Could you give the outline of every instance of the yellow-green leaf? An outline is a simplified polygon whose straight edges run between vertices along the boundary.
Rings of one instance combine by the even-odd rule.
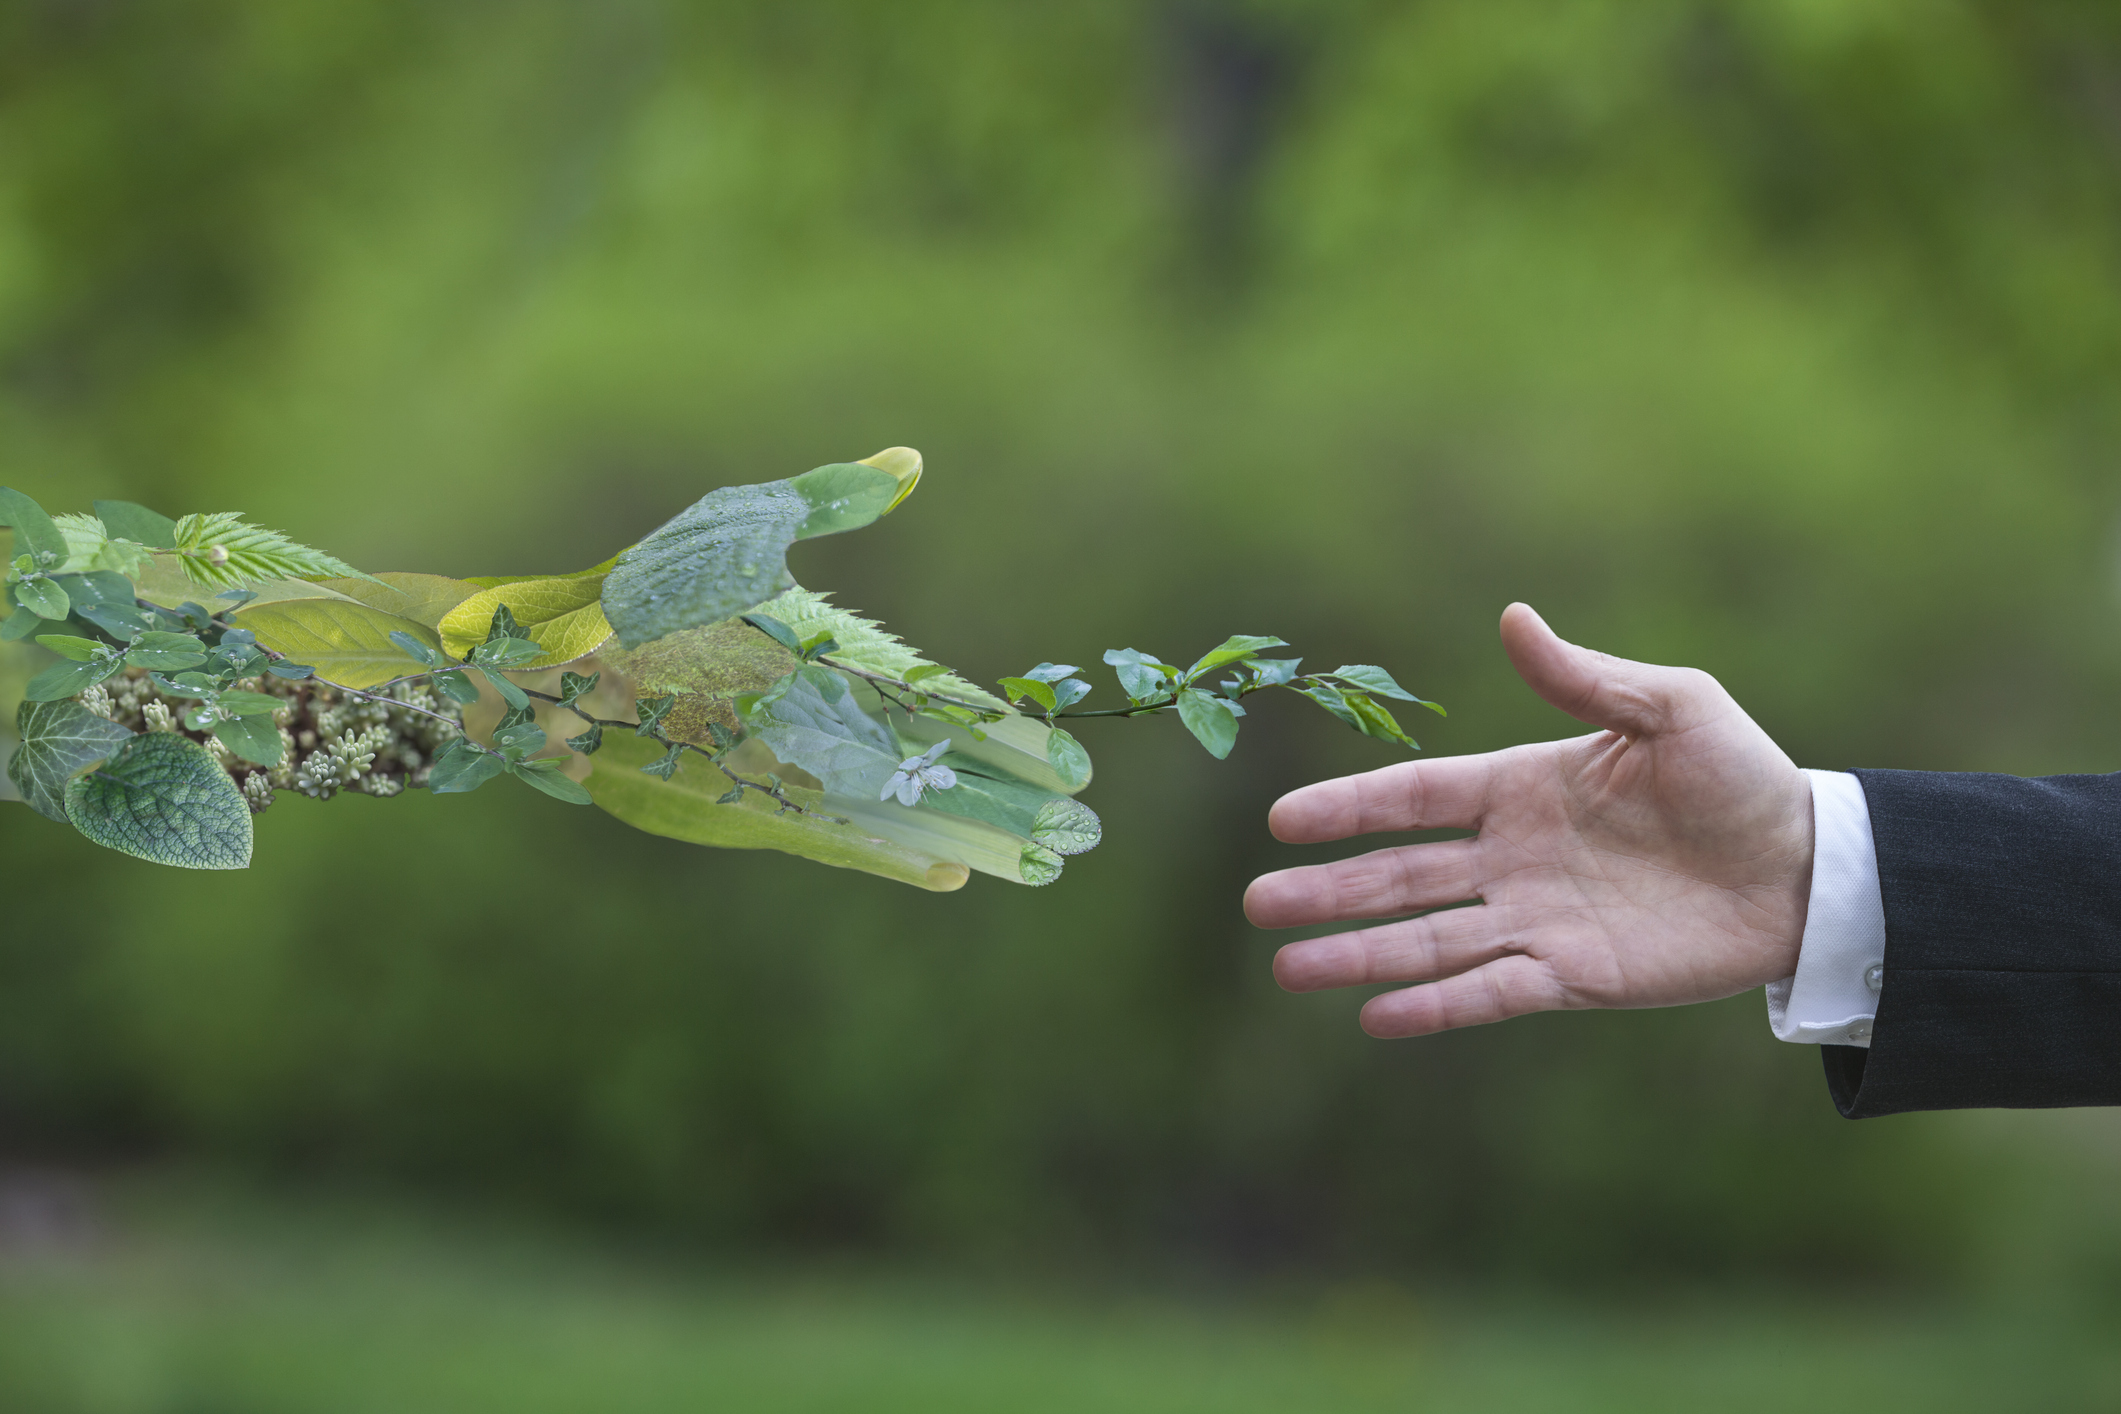
[[[482,590],[462,601],[441,618],[439,626],[444,649],[460,659],[485,639],[496,609],[505,604],[513,613],[522,633],[547,650],[543,655],[520,666],[520,671],[532,671],[570,662],[592,652],[612,636],[599,600],[603,575],[585,577],[526,580]]]
[[[403,632],[432,647],[441,645],[437,633],[424,624],[341,597],[323,599],[290,600],[243,607],[235,616],[235,623],[254,632],[260,645],[315,668],[319,679],[351,688],[366,688],[422,671],[422,667],[388,638],[393,631]]]
[[[479,592],[479,587],[468,581],[423,573],[391,572],[373,575],[372,580],[343,578],[320,581],[316,585],[377,609],[436,629],[449,611]]]
[[[934,891],[951,891],[963,886],[970,875],[966,865],[881,838],[859,824],[839,824],[821,814],[780,813],[773,800],[758,792],[745,791],[742,803],[715,804],[729,788],[729,780],[705,761],[690,756],[669,783],[644,773],[640,768],[664,753],[660,744],[627,735],[607,735],[585,784],[596,804],[625,822],[650,833],[713,847],[779,850],[830,865],[867,872]],[[827,810],[821,793],[790,785],[784,792],[810,810]]]
[[[517,583],[548,579],[585,579],[607,575],[627,552],[623,550],[605,561],[583,570],[559,574],[524,574],[493,576],[469,576],[463,581],[484,590]]]

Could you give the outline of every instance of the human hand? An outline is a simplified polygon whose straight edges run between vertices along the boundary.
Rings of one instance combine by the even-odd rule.
[[[1384,831],[1477,828],[1477,838],[1395,847],[1335,863],[1284,870],[1255,879],[1244,898],[1247,916],[1261,928],[1390,917],[1475,899],[1480,904],[1285,945],[1273,964],[1280,985],[1295,992],[1383,982],[1427,983],[1375,996],[1362,1009],[1362,1027],[1376,1037],[1414,1036],[1558,1008],[1665,1006],[1713,1000],[1793,974],[1804,926],[1814,846],[1810,782],[1711,676],[1697,670],[1635,663],[1564,643],[1529,606],[1514,603],[1502,616],[1502,641],[1521,677],[1548,702],[1602,730],[1587,736],[1473,756],[1414,762],[1308,786],[1281,798],[1269,813],[1270,830],[1284,842],[1313,843]]]

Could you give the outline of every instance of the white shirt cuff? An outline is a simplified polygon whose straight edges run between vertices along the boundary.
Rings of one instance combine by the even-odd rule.
[[[1765,988],[1770,1022],[1777,1038],[1796,1043],[1869,1046],[1883,977],[1885,927],[1874,839],[1862,785],[1854,775],[1838,772],[1806,771],[1811,783],[1815,823],[1815,846],[1808,911],[1796,973]]]

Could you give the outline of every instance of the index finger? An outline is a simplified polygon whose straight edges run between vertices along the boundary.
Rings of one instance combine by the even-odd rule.
[[[1316,783],[1285,795],[1269,810],[1269,829],[1276,838],[1289,843],[1325,842],[1378,831],[1453,828],[1477,829],[1486,811],[1493,772],[1494,754],[1399,763],[1363,774]]]

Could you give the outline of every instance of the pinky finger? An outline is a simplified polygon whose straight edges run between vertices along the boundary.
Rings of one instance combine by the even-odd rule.
[[[1369,1035],[1382,1039],[1410,1037],[1494,1022],[1535,1012],[1562,1009],[1568,1005],[1567,993],[1543,962],[1520,954],[1503,957],[1453,977],[1376,996],[1361,1009],[1361,1025]]]

